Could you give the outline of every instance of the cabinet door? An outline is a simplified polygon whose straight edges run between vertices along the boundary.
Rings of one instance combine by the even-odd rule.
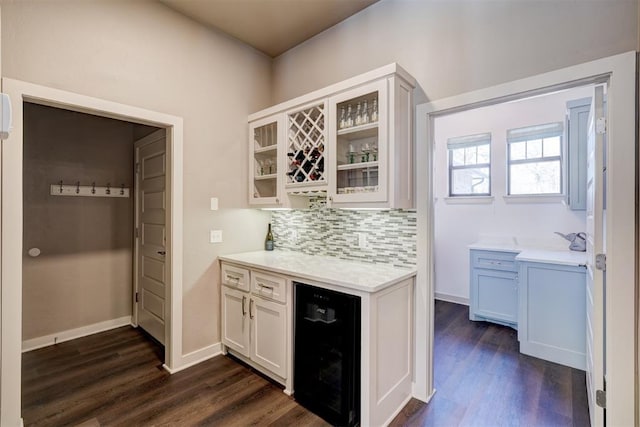
[[[513,324],[517,324],[518,310],[518,300],[517,273],[513,272],[479,269],[474,269],[472,273],[472,308],[473,314],[488,319]]]
[[[330,176],[329,193],[333,203],[388,202],[389,155],[388,150],[388,95],[387,80],[383,79],[339,94],[329,99],[329,165],[328,172]]]
[[[584,210],[586,209],[587,159],[588,120],[590,111],[591,97],[578,100],[567,102],[568,109],[567,152],[567,203],[571,210]]]
[[[245,356],[249,356],[250,323],[250,319],[248,311],[249,298],[248,293],[222,286],[222,343],[232,349]]]
[[[251,346],[251,359],[258,364],[281,377],[286,377],[286,356],[287,352],[286,327],[286,307],[285,305],[265,300],[259,297],[252,296],[250,306],[252,321]]]
[[[249,126],[249,204],[254,205],[281,205],[281,188],[279,171],[283,169],[278,153],[283,130],[282,121],[282,115],[278,115],[251,122]]]
[[[286,140],[285,169],[283,175],[287,192],[295,194],[299,192],[326,191],[327,179],[327,174],[325,170],[327,132],[326,128],[327,114],[327,106],[326,99],[286,112]]]

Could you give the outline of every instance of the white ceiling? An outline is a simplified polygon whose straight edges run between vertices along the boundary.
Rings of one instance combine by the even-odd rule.
[[[379,0],[159,0],[171,8],[208,26],[222,31],[263,52],[271,57],[275,57],[376,2]]]

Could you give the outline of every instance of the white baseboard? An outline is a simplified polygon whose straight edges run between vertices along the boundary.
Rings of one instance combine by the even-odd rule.
[[[182,356],[180,364],[172,369],[165,364],[163,364],[163,368],[167,371],[172,374],[179,372],[188,368],[222,354],[222,344],[220,342],[192,352]]]
[[[120,318],[105,321],[89,325],[44,336],[25,340],[22,343],[22,353],[67,341],[102,332],[131,324],[132,318],[131,316],[125,316]]]
[[[435,292],[435,299],[445,301],[469,306],[469,298],[462,297],[438,292]]]

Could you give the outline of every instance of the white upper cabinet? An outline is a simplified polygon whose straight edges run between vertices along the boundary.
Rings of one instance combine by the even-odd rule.
[[[333,207],[372,208],[414,208],[413,133],[412,127],[414,78],[396,64],[391,64],[267,109],[250,116],[250,204],[256,206],[289,207],[306,206],[308,198],[300,196],[326,196],[328,205]],[[261,142],[263,128],[268,135],[277,135],[277,148],[272,149],[273,141]],[[277,155],[276,170],[267,167],[275,162],[267,152]]]
[[[281,204],[281,186],[280,182],[281,176],[278,171],[282,170],[280,164],[280,151],[278,142],[281,138],[282,126],[283,121],[281,115],[277,115],[250,122],[249,127],[249,137],[250,141],[249,152],[249,198],[250,204],[255,205],[275,206]]]
[[[286,157],[285,186],[288,193],[294,194],[326,191],[328,179],[325,169],[325,160],[327,140],[327,100],[321,100],[286,112],[287,127],[286,148]]]

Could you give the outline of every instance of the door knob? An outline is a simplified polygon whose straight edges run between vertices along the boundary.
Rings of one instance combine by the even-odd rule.
[[[166,255],[166,251],[157,251],[158,254],[163,256]]]

